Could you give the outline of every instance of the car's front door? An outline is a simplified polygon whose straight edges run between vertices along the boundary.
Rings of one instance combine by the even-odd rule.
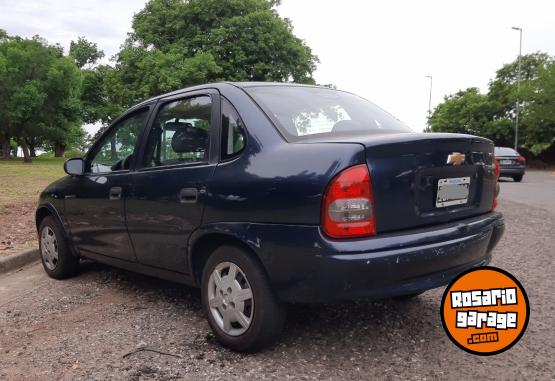
[[[149,108],[145,107],[125,116],[113,125],[109,129],[93,147],[85,159],[85,175],[72,177],[71,183],[65,196],[65,212],[76,248],[84,255],[91,254],[98,254],[134,262],[136,259],[126,226],[125,219],[125,199],[130,191],[130,167],[134,159],[134,154],[140,134],[148,116]]]
[[[144,264],[184,273],[189,273],[187,258],[187,244],[190,234],[201,222],[208,181],[217,163],[217,128],[219,121],[219,94],[215,91],[207,90],[159,101],[156,112],[141,150],[142,154],[132,178],[132,190],[126,201],[126,215],[128,228],[138,261]]]

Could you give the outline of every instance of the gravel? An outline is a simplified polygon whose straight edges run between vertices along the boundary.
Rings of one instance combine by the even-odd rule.
[[[526,334],[511,350],[500,355],[485,357],[475,356],[462,351],[449,341],[441,326],[439,307],[443,289],[432,290],[410,301],[391,300],[346,302],[330,305],[291,305],[283,339],[273,347],[253,355],[238,354],[220,347],[215,340],[203,315],[198,290],[92,263],[86,263],[78,277],[64,281],[48,279],[38,264],[0,278],[0,379],[137,380],[192,380],[249,379],[294,380],[329,379],[333,380],[384,379],[554,379],[555,346],[553,294],[555,214],[514,202],[504,201],[501,205],[507,224],[506,234],[495,251],[492,265],[506,269],[519,279],[528,293],[531,306],[531,318]]]

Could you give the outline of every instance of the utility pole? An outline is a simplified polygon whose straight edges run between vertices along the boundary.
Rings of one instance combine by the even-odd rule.
[[[517,92],[516,109],[515,132],[514,149],[517,150],[518,148],[518,137],[519,117],[520,91],[521,69],[522,43],[522,28],[518,27],[512,27],[513,30],[518,30],[520,35],[519,42],[518,70],[517,81]]]
[[[429,78],[430,82],[429,94],[428,105],[428,124],[430,128],[429,122],[429,118],[430,118],[432,114],[431,109],[432,88],[432,77],[431,75],[427,75],[426,78]]]

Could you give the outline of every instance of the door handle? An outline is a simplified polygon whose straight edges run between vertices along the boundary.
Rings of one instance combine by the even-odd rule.
[[[109,199],[112,200],[120,200],[122,195],[122,188],[120,187],[111,187],[109,191]]]
[[[198,193],[199,193],[197,188],[183,188],[182,190],[181,188],[179,195],[179,199],[180,203],[196,203],[198,199]]]

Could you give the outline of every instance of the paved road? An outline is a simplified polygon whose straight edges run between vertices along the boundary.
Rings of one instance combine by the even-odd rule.
[[[501,178],[501,187],[500,200],[507,200],[526,204],[532,206],[548,210],[555,214],[555,171],[528,171],[525,175],[521,183],[518,183],[509,178]]]
[[[553,180],[548,173],[530,173],[521,184],[503,183],[500,210],[504,212],[508,230],[494,253],[493,265],[504,268],[519,278],[528,292],[531,305],[531,319],[526,333],[520,342],[508,352],[492,357],[473,356],[456,348],[444,334],[438,314],[442,289],[430,291],[411,301],[348,302],[336,305],[312,306],[292,306],[283,339],[277,346],[256,355],[240,355],[223,349],[215,343],[202,314],[198,291],[177,285],[95,264],[85,264],[79,277],[64,281],[55,281],[46,277],[38,263],[0,278],[0,379],[68,379],[188,379],[192,380],[243,379],[471,379],[554,379],[555,337],[555,298],[553,294],[555,213],[552,208]],[[144,351],[132,352],[145,348],[161,352]]]

